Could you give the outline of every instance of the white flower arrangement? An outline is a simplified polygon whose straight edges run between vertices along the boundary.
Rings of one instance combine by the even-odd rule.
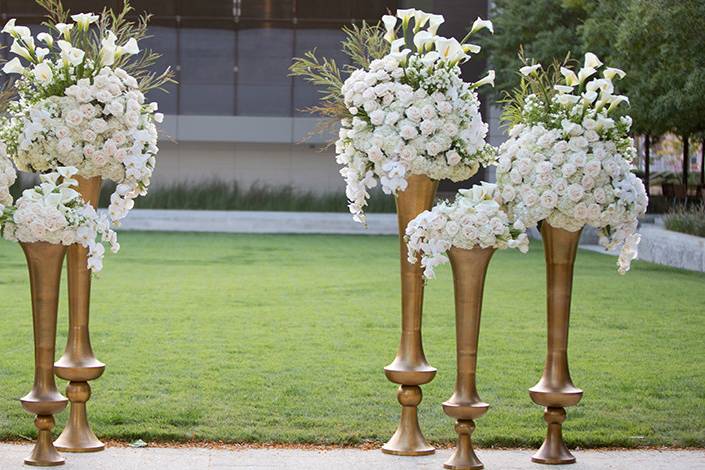
[[[16,171],[11,161],[7,155],[5,143],[0,142],[0,213],[2,213],[5,207],[12,204],[12,198],[10,194],[9,189],[14,183],[16,179]]]
[[[479,19],[470,34],[462,42],[437,36],[436,32],[443,19],[441,15],[431,15],[418,10],[398,10],[396,18],[388,15],[382,18],[386,29],[385,39],[391,43],[391,51],[381,58],[372,61],[368,67],[354,70],[341,87],[344,106],[349,115],[341,120],[341,127],[336,145],[337,162],[343,166],[340,172],[346,182],[350,211],[357,222],[365,223],[364,208],[369,197],[368,189],[380,184],[385,193],[394,194],[405,189],[409,175],[425,175],[433,179],[465,180],[475,174],[481,166],[494,162],[494,149],[484,141],[489,127],[481,120],[480,103],[475,89],[486,84],[493,84],[494,72],[474,84],[463,82],[459,65],[470,58],[469,53],[479,52],[479,46],[464,43],[474,33],[483,28],[493,29],[491,23]],[[403,38],[396,39],[396,29],[400,18]]]
[[[632,173],[632,161],[636,152],[628,132],[631,125],[631,117],[617,115],[619,104],[629,100],[624,96],[614,95],[613,79],[625,76],[621,70],[606,67],[601,76],[592,78],[603,65],[594,54],[588,53],[585,57],[584,65],[577,73],[567,67],[557,67],[553,77],[542,71],[539,64],[522,67],[524,93],[515,96],[507,114],[513,125],[509,132],[509,138],[499,149],[497,179],[503,200],[507,202],[511,216],[523,221],[526,226],[533,226],[544,220],[555,227],[575,232],[586,225],[596,226],[600,234],[600,244],[609,250],[622,244],[617,268],[622,274],[629,270],[631,261],[636,257],[640,237],[637,233],[638,217],[646,212],[648,201],[642,181]]]
[[[425,211],[410,222],[406,229],[406,240],[408,248],[408,261],[415,264],[419,255],[426,279],[435,277],[434,267],[449,261],[445,253],[452,247],[471,249],[475,247],[500,249],[515,248],[524,253],[528,251],[529,240],[522,221],[512,222],[504,209],[500,194],[496,185],[484,182],[480,185],[475,185],[470,189],[460,190],[453,203],[443,202],[437,205],[430,211]]]
[[[72,177],[78,172],[74,167],[61,167],[54,172],[40,176],[41,183],[34,188],[25,190],[14,206],[4,207],[0,214],[0,231],[5,239],[27,243],[44,242],[68,246],[77,243],[88,249],[88,268],[94,272],[102,271],[102,261],[105,251],[104,243],[109,243],[114,254],[119,251],[116,233],[110,229],[110,220],[105,216],[99,216],[91,205],[84,202],[79,193],[71,188],[78,183]]]
[[[154,168],[158,137],[155,123],[162,122],[163,115],[157,112],[158,103],[146,103],[144,92],[171,80],[170,70],[158,77],[145,70],[157,56],[149,51],[136,58],[140,51],[136,38],[125,36],[132,33],[141,38],[146,28],[146,18],[134,25],[107,10],[103,15],[81,14],[71,16],[75,23],[50,23],[50,33],[40,33],[35,39],[27,27],[17,26],[13,18],[2,29],[14,39],[11,51],[18,56],[3,66],[4,74],[19,74],[15,85],[19,97],[8,104],[8,116],[0,120],[0,140],[6,143],[8,152],[20,170],[43,173],[65,166],[76,167],[82,177],[104,177],[118,183],[110,201],[109,214],[114,223],[125,217],[139,195],[146,194]],[[61,18],[62,11],[51,12]],[[120,38],[111,29],[112,25]],[[131,10],[127,3],[126,12]]]

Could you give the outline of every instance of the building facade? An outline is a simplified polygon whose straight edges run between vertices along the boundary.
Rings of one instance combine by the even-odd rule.
[[[149,37],[140,45],[163,53],[156,69],[173,68],[178,82],[152,94],[151,99],[159,102],[161,111],[167,115],[162,131],[161,147],[154,182],[155,186],[179,182],[201,182],[215,179],[239,182],[244,188],[256,183],[268,185],[289,185],[301,190],[323,192],[341,189],[343,185],[332,150],[325,145],[332,136],[310,135],[318,120],[302,110],[317,102],[318,94],[313,85],[287,75],[291,59],[316,47],[318,54],[334,58],[342,65],[346,60],[340,51],[341,27],[353,21],[377,22],[382,15],[400,8],[414,7],[445,15],[446,21],[440,32],[446,36],[463,37],[476,17],[487,17],[487,0],[203,0],[131,0],[136,11],[153,13]],[[5,19],[16,17],[19,22],[40,29],[42,11],[30,0],[0,0],[0,12]],[[64,4],[73,11],[98,11],[104,6],[119,8],[122,0],[64,0]],[[484,73],[485,63],[481,55],[464,66],[465,79],[475,80]]]

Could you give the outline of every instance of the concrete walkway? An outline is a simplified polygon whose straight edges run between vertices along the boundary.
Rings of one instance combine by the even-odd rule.
[[[239,211],[163,210],[133,209],[122,223],[121,230],[185,232],[252,233],[295,234],[348,234],[371,235],[397,235],[397,220],[395,214],[367,214],[367,228],[354,221],[349,213],[314,213],[292,212]]]
[[[144,449],[109,448],[105,452],[94,454],[65,454],[68,463],[63,468],[70,470],[225,470],[264,469],[311,470],[374,470],[441,469],[451,450],[442,450],[431,456],[414,458],[387,456],[376,450],[369,451],[352,449],[328,450],[265,449],[228,450],[143,448]],[[662,450],[643,451],[575,451],[578,463],[565,468],[572,470],[661,470],[666,469],[689,470],[705,470],[705,451]],[[536,465],[530,462],[531,450],[477,450],[487,470],[557,469],[553,466]],[[28,469],[21,463],[30,450],[30,446],[0,444],[0,470]]]

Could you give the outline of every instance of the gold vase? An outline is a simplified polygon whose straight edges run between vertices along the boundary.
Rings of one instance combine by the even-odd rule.
[[[384,368],[386,376],[390,381],[399,385],[397,397],[402,409],[399,426],[392,437],[382,448],[383,453],[396,455],[415,456],[431,454],[436,450],[426,442],[418,423],[417,408],[423,398],[420,385],[428,383],[434,378],[437,370],[428,364],[423,351],[421,328],[424,282],[420,263],[412,264],[408,262],[407,246],[404,240],[405,231],[408,223],[420,213],[431,208],[439,182],[422,175],[413,175],[408,178],[408,187],[396,197],[400,247],[402,312],[400,345],[394,361]]]
[[[534,462],[548,464],[573,464],[576,459],[569,451],[562,438],[562,424],[566,418],[565,407],[576,405],[582,399],[583,391],[573,385],[569,371],[567,354],[570,310],[574,264],[577,252],[581,231],[572,232],[553,227],[544,220],[541,227],[541,232],[544,245],[547,274],[547,355],[542,377],[538,383],[528,391],[534,403],[545,407],[544,418],[548,426],[547,436],[542,446],[532,458]]]
[[[74,244],[68,248],[67,261],[69,304],[69,327],[67,343],[64,354],[54,365],[57,376],[69,382],[66,393],[71,404],[69,418],[63,431],[54,443],[59,450],[70,452],[94,452],[103,450],[105,446],[94,434],[88,422],[86,403],[91,395],[90,381],[98,378],[104,373],[105,365],[96,359],[91,346],[89,328],[91,273],[87,266],[88,250],[80,245]],[[77,190],[86,202],[97,208],[102,181],[100,177],[89,178],[75,177],[79,184]]]
[[[489,405],[480,399],[476,386],[476,377],[477,355],[483,294],[486,272],[495,249],[491,248],[481,249],[477,247],[469,250],[453,247],[448,252],[452,268],[454,282],[456,327],[457,372],[455,390],[450,399],[443,403],[443,410],[448,416],[456,419],[455,429],[458,434],[458,442],[455,452],[444,464],[445,468],[457,470],[482,469],[483,465],[474,452],[471,437],[475,427],[474,420],[482,416],[487,412]]]
[[[29,272],[33,321],[35,364],[34,385],[31,392],[20,399],[23,408],[28,412],[36,415],[35,425],[38,430],[37,440],[30,456],[25,459],[25,464],[36,466],[55,466],[64,464],[65,460],[57,451],[52,442],[52,430],[55,424],[53,416],[66,408],[67,399],[58,392],[54,377],[53,363],[54,359],[56,335],[59,291],[63,260],[66,252],[66,247],[42,242],[35,243],[21,243],[27,262]]]

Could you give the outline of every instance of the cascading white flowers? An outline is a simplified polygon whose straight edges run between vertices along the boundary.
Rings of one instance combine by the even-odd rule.
[[[434,267],[449,261],[445,253],[452,247],[471,249],[475,247],[500,249],[515,248],[524,253],[529,250],[529,239],[522,221],[512,221],[506,213],[497,185],[483,182],[481,185],[475,185],[470,189],[461,189],[453,203],[443,202],[437,205],[430,211],[425,211],[410,222],[406,229],[406,240],[408,248],[408,261],[415,264],[419,255],[426,279],[435,277]]]
[[[7,155],[5,143],[0,142],[0,214],[4,211],[5,207],[11,205],[13,201],[9,190],[16,180],[16,171],[11,161]]]
[[[146,103],[142,87],[146,79],[150,86],[170,80],[169,70],[160,77],[140,73],[141,82],[120,66],[130,68],[130,57],[141,53],[136,39],[131,38],[118,45],[119,38],[111,30],[103,28],[110,23],[97,15],[86,13],[71,16],[75,23],[55,23],[53,34],[41,33],[34,38],[27,27],[17,26],[14,19],[9,21],[2,30],[14,39],[10,52],[18,55],[3,67],[4,74],[19,74],[15,84],[19,97],[9,103],[7,116],[0,120],[0,137],[19,170],[44,173],[65,165],[75,167],[83,177],[100,176],[117,182],[116,191],[111,197],[109,211],[111,219],[116,222],[125,217],[139,195],[146,194],[155,165],[158,137],[156,126],[163,118],[156,103]],[[126,28],[123,22],[122,35]]]
[[[394,194],[405,189],[409,175],[425,175],[433,179],[465,180],[475,174],[482,165],[494,162],[494,149],[484,141],[489,127],[481,120],[479,99],[474,89],[486,84],[493,84],[494,72],[478,82],[471,84],[462,80],[459,66],[479,50],[479,46],[464,43],[471,35],[483,28],[493,29],[490,22],[479,19],[463,41],[436,36],[436,32],[443,19],[441,15],[430,15],[419,10],[398,10],[397,17],[388,15],[382,18],[387,31],[385,38],[392,46],[387,56],[372,61],[368,68],[355,70],[344,83],[341,90],[344,103],[350,116],[343,119],[336,144],[337,162],[343,166],[340,172],[345,179],[350,211],[357,222],[365,223],[364,208],[370,195],[368,191],[379,183],[386,194]],[[400,19],[403,38],[396,39],[396,28]]]
[[[105,249],[103,243],[108,243],[115,254],[119,249],[116,233],[110,229],[110,220],[105,216],[99,216],[91,205],[84,202],[79,193],[72,188],[78,183],[72,178],[78,171],[72,167],[59,167],[57,171],[40,176],[41,182],[38,186],[25,190],[14,206],[5,207],[0,213],[0,230],[5,239],[27,243],[44,242],[68,246],[77,243],[88,249],[88,268],[94,272],[102,271]]]
[[[533,226],[544,220],[555,227],[571,231],[579,230],[586,225],[596,226],[600,235],[600,244],[609,250],[622,245],[617,269],[622,274],[629,270],[631,261],[636,257],[640,237],[637,233],[638,217],[646,212],[648,200],[641,180],[632,173],[632,162],[636,152],[629,134],[632,119],[626,115],[618,116],[618,104],[629,101],[626,97],[614,94],[613,79],[625,76],[620,69],[605,67],[601,76],[596,75],[603,64],[594,54],[587,53],[581,70],[576,72],[565,66],[557,70],[563,78],[557,83],[537,64],[525,66],[520,70],[531,93],[514,98],[513,120],[508,139],[499,149],[497,179],[502,198],[506,200],[512,216],[523,221],[526,226]]]

